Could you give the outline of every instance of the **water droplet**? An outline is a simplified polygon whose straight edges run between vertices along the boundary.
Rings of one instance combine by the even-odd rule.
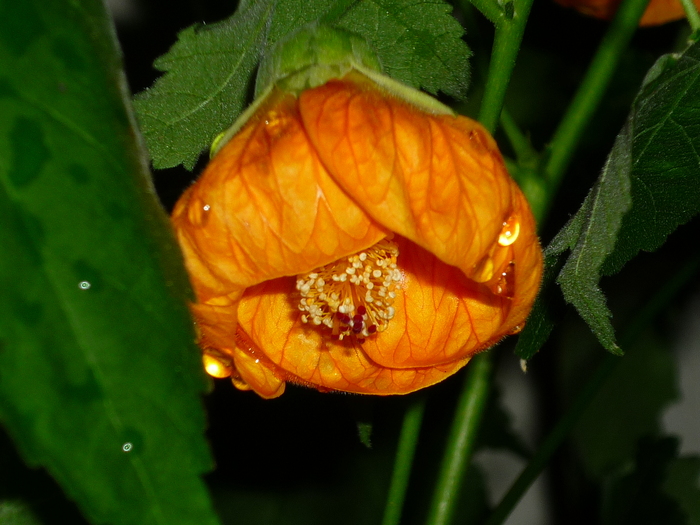
[[[499,236],[498,243],[501,246],[508,246],[514,243],[517,239],[519,235],[520,231],[520,226],[519,222],[515,216],[511,216],[503,223],[503,227]]]
[[[104,277],[102,271],[97,269],[89,262],[83,259],[79,259],[74,261],[71,267],[73,279],[74,279],[80,290],[90,290],[91,292],[100,293],[104,288]]]
[[[495,294],[511,298],[514,296],[514,285],[513,281],[514,277],[513,274],[515,266],[514,262],[511,261],[501,273],[497,282],[492,288],[492,290]]]
[[[188,218],[191,223],[196,226],[204,226],[209,218],[208,212],[211,210],[211,205],[205,203],[198,198],[193,198],[188,204]]]
[[[217,378],[223,378],[231,376],[231,367],[224,363],[223,361],[212,355],[205,353],[202,357],[205,370],[210,376]]]
[[[131,442],[127,442],[123,444],[122,447],[123,452],[129,452],[133,449],[133,445]]]
[[[475,266],[474,271],[472,278],[475,282],[481,283],[489,281],[492,277],[494,272],[494,264],[492,259],[487,255]]]

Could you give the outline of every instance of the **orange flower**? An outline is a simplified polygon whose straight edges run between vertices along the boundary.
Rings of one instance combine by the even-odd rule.
[[[215,376],[231,376],[237,388],[252,389],[265,398],[280,396],[287,381],[317,388],[379,395],[408,393],[443,380],[464,366],[472,356],[522,328],[538,290],[542,269],[542,257],[531,212],[521,191],[507,173],[494,141],[478,123],[463,117],[431,114],[387,92],[356,70],[296,96],[276,87],[234,137],[216,154],[201,177],[179,200],[172,218],[198,300],[192,306],[208,371]]]
[[[681,19],[686,16],[680,0],[651,0],[640,21],[640,26],[650,26],[661,25],[673,21]],[[613,18],[622,0],[556,0],[556,2],[565,7],[571,7],[584,14],[605,20],[609,20]],[[695,4],[700,8],[700,0],[695,0]]]

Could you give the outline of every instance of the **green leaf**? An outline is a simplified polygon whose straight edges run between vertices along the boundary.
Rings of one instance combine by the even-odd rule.
[[[451,16],[452,6],[441,0],[365,0],[357,3],[340,19],[339,26],[359,34],[369,42],[379,57],[386,74],[414,88],[422,88],[435,96],[440,91],[458,99],[464,99],[469,81],[469,64],[470,50],[462,39],[464,31],[460,24]]]
[[[606,349],[614,353],[620,354],[610,320],[611,315],[598,284],[601,272],[609,275],[616,272],[641,250],[656,250],[671,232],[700,211],[700,44],[693,44],[680,56],[667,55],[661,58],[649,72],[625,125],[616,142],[600,177],[575,216],[556,237],[547,249],[548,254],[558,254],[570,249],[571,253],[558,278],[565,299],[576,307]]]
[[[634,470],[613,484],[607,499],[604,503],[603,525],[636,525],[642,523],[646,525],[683,525],[687,523],[685,514],[679,505],[663,491],[663,483],[666,478],[669,464],[677,457],[678,440],[675,438],[668,437],[658,439],[646,438],[639,441]]]
[[[700,212],[700,43],[695,43],[679,55],[666,55],[660,58],[650,71],[634,103],[629,121],[633,129],[631,184],[632,208],[623,220],[615,250],[606,261],[602,271],[607,275],[614,274],[641,250],[652,251],[658,249],[675,229]]]
[[[659,428],[659,418],[663,409],[678,396],[675,364],[672,356],[663,345],[652,336],[648,334],[621,358],[605,385],[600,389],[574,430],[573,437],[585,470],[592,478],[601,479],[606,475],[621,470],[633,462],[637,443],[642,436],[656,433]],[[569,355],[569,373],[573,375],[567,380],[573,382],[581,373],[581,365],[572,360],[573,356]],[[572,344],[569,350],[574,351]]]
[[[153,86],[135,97],[135,105],[153,163],[156,168],[166,168],[181,164],[191,170],[201,152],[209,147],[216,136],[231,125],[249,101],[253,76],[261,56],[283,37],[305,25],[317,21],[341,26],[364,36],[377,51],[387,74],[414,87],[422,87],[433,94],[439,91],[457,97],[463,97],[468,83],[468,48],[461,39],[463,31],[458,22],[450,16],[451,6],[442,0],[419,2],[415,0],[363,0],[357,3],[346,0],[261,0],[246,3],[228,20],[208,26],[193,26],[179,33],[177,42],[168,53],[155,61],[155,67],[165,73]]]
[[[0,199],[0,290],[0,419],[31,466],[44,466],[94,523],[129,524],[213,524],[217,522],[201,474],[211,468],[210,454],[203,435],[205,423],[200,395],[207,386],[185,301],[189,289],[179,253],[165,216],[154,195],[145,157],[137,139],[113,29],[100,0],[29,1],[0,3]]]
[[[202,151],[208,148],[216,136],[231,125],[247,104],[251,89],[251,82],[261,54],[290,32],[329,13],[338,17],[346,1],[340,0],[331,4],[324,0],[258,0],[242,4],[240,9],[227,20],[207,26],[195,25],[180,32],[176,43],[169,52],[156,60],[154,66],[167,74],[157,80],[154,86],[136,95],[134,103],[145,139],[155,168],[167,168],[181,164],[190,171]]]
[[[629,173],[631,166],[630,146],[631,142],[631,127],[629,121],[616,140],[611,154],[601,175],[577,213],[552,241],[545,251],[547,256],[553,256],[571,248],[571,253],[557,278],[566,301],[573,304],[606,349],[615,354],[622,354],[615,341],[615,335],[610,321],[611,313],[607,307],[604,296],[598,285],[601,266],[614,247],[623,216],[631,206],[629,191]]]
[[[165,73],[152,87],[136,96],[134,103],[142,130],[155,168],[173,167],[181,163],[188,169],[192,169],[201,152],[209,146],[216,135],[228,127],[245,106],[252,73],[257,64],[259,53],[265,39],[266,24],[274,9],[274,0],[248,2],[245,9],[237,11],[229,20],[208,26],[192,26],[178,33],[178,41],[167,54],[157,59],[154,66]]]

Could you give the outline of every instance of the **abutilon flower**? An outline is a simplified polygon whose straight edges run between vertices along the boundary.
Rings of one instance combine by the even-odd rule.
[[[171,217],[197,297],[192,309],[207,371],[215,377],[231,377],[235,386],[269,399],[281,395],[287,381],[324,390],[372,394],[403,394],[437,383],[459,370],[474,355],[522,328],[538,290],[542,271],[542,256],[529,204],[507,172],[495,142],[477,122],[457,115],[427,96],[402,86],[399,95],[387,88],[393,81],[376,81],[381,76],[351,67],[336,78],[325,79],[320,85],[290,91],[278,83],[263,96],[226,144],[217,144],[218,150],[199,179],[182,195]]]
[[[640,26],[654,26],[663,24],[681,19],[685,17],[685,13],[680,0],[651,0],[648,5],[639,23]],[[561,5],[573,8],[583,14],[606,20],[611,20],[614,16],[623,0],[554,0]],[[696,7],[700,8],[700,0],[695,0]]]

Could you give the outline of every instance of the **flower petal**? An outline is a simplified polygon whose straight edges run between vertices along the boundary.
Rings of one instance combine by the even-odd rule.
[[[304,272],[370,246],[388,233],[371,220],[328,175],[314,151],[301,125],[295,98],[290,94],[275,92],[249,122],[212,160],[203,174],[178,203],[173,213],[173,221],[199,301],[206,302],[213,297],[225,296],[266,280]]]
[[[266,399],[282,394],[286,380],[322,389],[386,395],[408,393],[440,381],[459,370],[474,355],[523,325],[539,287],[543,263],[533,218],[523,194],[508,175],[494,141],[479,124],[462,117],[429,114],[383,91],[360,73],[354,72],[301,94],[300,98],[275,90],[238,133],[216,155],[203,174],[177,204],[172,218],[199,302],[191,306],[200,331],[199,343],[211,359],[221,359],[237,388],[252,389]],[[362,344],[352,335],[339,342],[327,328],[303,323],[295,277],[372,247],[393,231],[399,254],[396,260],[401,277],[392,309],[381,310],[381,315],[394,316],[385,330],[365,338]]]
[[[348,339],[341,342],[331,340],[322,330],[302,323],[296,305],[292,302],[295,290],[295,280],[288,278],[281,278],[255,286],[247,290],[239,306],[239,327],[257,347],[265,349],[265,354],[279,373],[285,373],[288,381],[309,385],[317,388],[384,395],[408,393],[438,382],[453,374],[468,362],[468,358],[430,367],[400,368],[381,366],[368,358],[359,344]]]
[[[664,24],[685,17],[685,12],[681,3],[679,0],[651,0],[648,5],[639,23],[640,26],[652,26]],[[611,20],[616,13],[621,3],[621,0],[554,0],[559,4],[566,7],[572,7],[583,14],[607,20]],[[695,0],[696,7],[700,8],[700,0]]]
[[[512,214],[514,197],[520,191],[507,173],[494,141],[478,123],[465,118],[446,115],[431,115],[381,90],[358,72],[301,94],[299,105],[305,128],[319,156],[333,178],[380,224],[420,245],[448,264],[459,268],[471,279],[478,264],[496,242],[504,221]]]
[[[233,357],[235,366],[242,380],[259,395],[266,399],[278,397],[284,393],[286,384],[285,381],[277,377],[273,371],[260,363],[262,357],[257,357],[239,344],[232,350],[231,354]]]
[[[543,255],[536,232],[536,224],[524,195],[519,191],[515,196],[514,207],[514,216],[519,218],[520,224],[520,231],[517,241],[510,245],[512,256],[510,260],[514,261],[512,298],[507,317],[504,321],[502,329],[508,334],[519,332],[523,327],[538,293],[541,283],[543,268]]]
[[[403,279],[393,304],[395,315],[384,332],[367,338],[361,348],[378,365],[395,368],[410,368],[434,366],[465,358],[492,345],[507,334],[503,323],[507,315],[511,300],[505,297],[494,295],[488,287],[470,280],[456,267],[447,265],[425,250],[402,238],[395,238],[400,254],[398,260]]]

